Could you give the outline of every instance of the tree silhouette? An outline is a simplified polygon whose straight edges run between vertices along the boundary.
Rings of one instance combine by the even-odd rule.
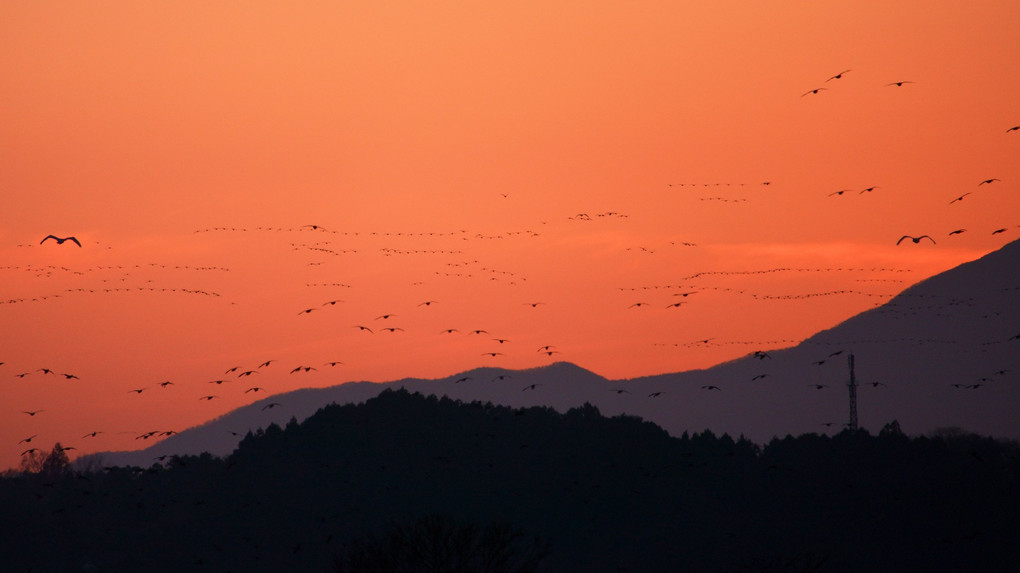
[[[522,529],[501,523],[480,527],[470,523],[458,522],[450,516],[431,514],[413,521],[396,523],[382,535],[371,535],[353,540],[345,554],[334,560],[335,573],[388,573],[394,571],[417,573],[461,572],[466,573],[531,573],[537,571],[540,563],[549,554],[549,542],[536,537],[528,537]]]
[[[68,472],[69,464],[69,459],[60,443],[58,441],[53,447],[50,453],[43,462],[39,472],[41,476],[47,479],[56,479]]]

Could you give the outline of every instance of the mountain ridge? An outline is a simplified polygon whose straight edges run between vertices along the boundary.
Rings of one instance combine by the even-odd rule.
[[[1003,438],[1020,439],[1020,425],[1015,414],[1020,400],[1020,316],[1020,240],[991,253],[914,284],[884,304],[851,317],[790,347],[767,351],[767,358],[751,354],[705,369],[613,380],[566,361],[522,370],[483,366],[436,379],[407,378],[381,383],[365,381],[347,382],[325,388],[307,388],[271,396],[174,435],[142,451],[100,453],[106,463],[147,466],[158,455],[200,453],[229,454],[245,432],[294,419],[303,420],[328,403],[361,403],[388,388],[399,388],[466,401],[479,401],[516,407],[547,406],[562,412],[589,402],[608,415],[631,414],[660,425],[672,435],[706,429],[763,442],[778,435],[839,431],[848,418],[848,355],[854,353],[860,426],[875,430],[896,419],[907,432],[923,433],[949,426]],[[264,406],[276,402],[282,405],[263,411]]]

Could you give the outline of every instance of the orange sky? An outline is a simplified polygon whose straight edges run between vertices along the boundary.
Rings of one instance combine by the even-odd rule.
[[[980,256],[1020,236],[1020,131],[1006,132],[1019,123],[1020,5],[1012,2],[945,3],[563,2],[174,2],[0,3],[0,326],[0,468],[17,464],[27,436],[48,450],[57,439],[84,452],[141,446],[134,436],[154,429],[182,430],[263,396],[243,390],[258,385],[270,393],[348,381],[445,376],[483,364],[521,369],[566,359],[612,379],[704,367],[760,349],[787,346],[872,306],[927,276]],[[248,369],[270,358],[278,361],[249,379],[223,374],[233,365]],[[78,236],[84,247],[38,242],[49,234]],[[938,244],[894,244],[904,234],[930,234]],[[41,373],[40,367],[76,374],[80,381]],[[549,343],[561,353],[548,357],[535,351]],[[319,370],[288,375],[299,364]]]

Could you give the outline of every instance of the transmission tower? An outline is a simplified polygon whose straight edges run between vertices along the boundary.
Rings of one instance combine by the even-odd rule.
[[[852,431],[856,431],[858,428],[857,403],[857,386],[855,378],[854,365],[854,356],[851,351],[848,358],[850,372],[850,376],[848,384],[849,396],[849,419],[848,428]]]

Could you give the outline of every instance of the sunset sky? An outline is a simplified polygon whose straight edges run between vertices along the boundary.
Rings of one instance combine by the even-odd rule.
[[[1020,47],[1018,2],[602,2],[275,2],[6,1],[0,10],[0,468],[15,466],[27,447],[75,446],[80,453],[151,445],[136,437],[153,429],[181,431],[272,393],[357,380],[442,377],[479,366],[530,368],[565,359],[611,379],[703,368],[759,350],[788,346],[886,300],[912,284],[1020,238],[1020,129]],[[83,247],[40,240],[49,235],[78,237]]]

